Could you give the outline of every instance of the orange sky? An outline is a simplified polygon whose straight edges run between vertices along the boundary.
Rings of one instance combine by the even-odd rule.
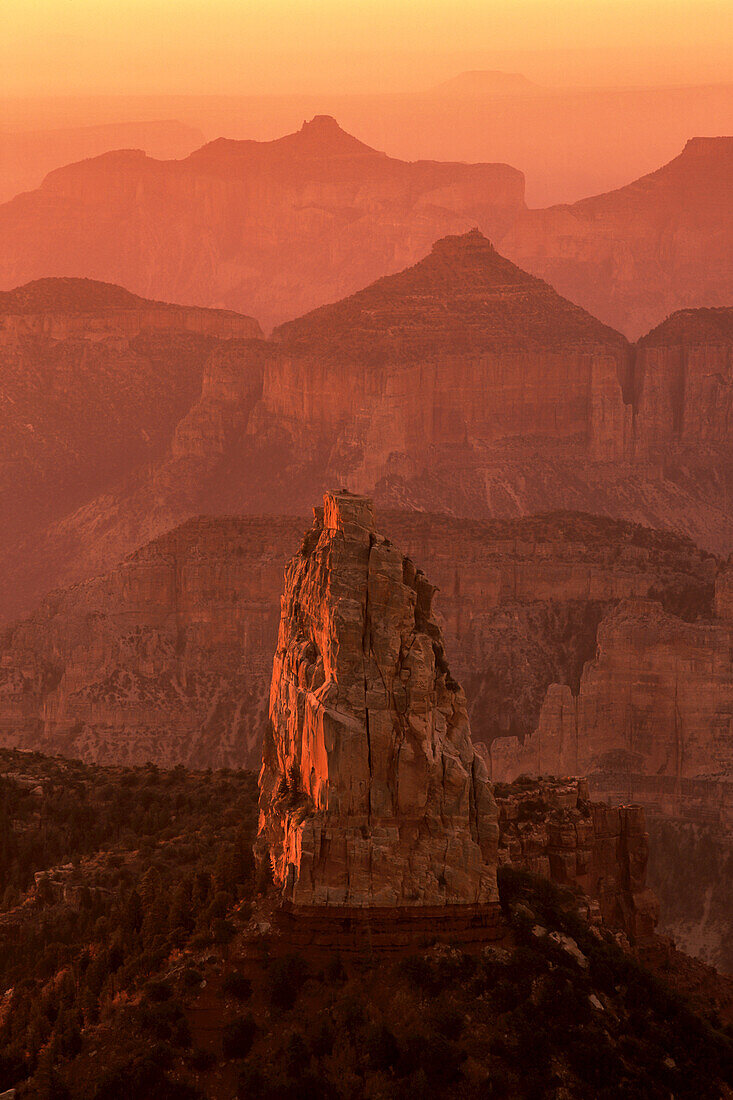
[[[0,94],[8,95],[127,93],[234,93],[410,91],[426,87],[468,68],[517,69],[532,79],[550,84],[646,84],[732,81],[733,2],[726,0],[309,0],[3,0],[0,42]]]

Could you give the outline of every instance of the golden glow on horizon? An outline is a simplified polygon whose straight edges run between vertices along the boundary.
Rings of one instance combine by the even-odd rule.
[[[468,68],[517,69],[533,80],[550,84],[643,84],[733,81],[733,3],[729,0],[337,0],[207,0],[4,0],[0,54],[0,93],[7,95],[98,94],[350,92],[420,90]]]

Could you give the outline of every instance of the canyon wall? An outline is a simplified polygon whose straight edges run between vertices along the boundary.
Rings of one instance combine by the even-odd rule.
[[[643,783],[648,800],[658,800],[676,815],[691,816],[695,781],[708,782],[710,797],[704,799],[707,811],[725,816],[731,811],[723,781],[733,781],[733,631],[730,623],[714,620],[689,623],[665,612],[657,602],[646,600],[621,601],[600,623],[597,634],[597,656],[585,665],[576,694],[567,684],[551,685],[541,711],[536,732],[523,739],[498,740],[492,747],[494,778],[512,777],[523,772],[588,775],[593,790],[608,792],[631,786],[634,797],[640,798]],[[713,794],[720,781],[720,798]]]
[[[506,255],[630,338],[635,338],[680,308],[729,305],[733,295],[729,260],[733,223],[729,184],[733,138],[694,137],[673,161],[621,188],[573,203],[541,209],[526,209],[523,174],[506,163],[447,162],[390,158],[344,132],[332,117],[320,115],[303,124],[301,130],[274,141],[214,140],[181,160],[155,160],[140,149],[123,148],[52,171],[39,187],[0,205],[0,230],[4,244],[0,267],[0,286],[7,287],[41,276],[81,275],[120,283],[143,295],[204,306],[226,307],[257,316],[267,328],[346,295],[417,260],[440,237],[478,227],[495,241]],[[429,96],[432,122],[447,109],[453,97]],[[464,114],[472,116],[481,105],[475,98]],[[494,109],[490,129],[498,123]]]
[[[252,765],[258,760],[266,715],[271,656],[275,646],[283,568],[298,544],[305,521],[296,517],[200,517],[153,541],[104,575],[49,595],[32,616],[4,630],[0,643],[0,727],[3,743],[78,756],[88,760],[224,766]],[[435,604],[456,677],[465,686],[474,739],[486,742],[511,731],[526,736],[535,729],[548,686],[559,680],[577,689],[583,665],[595,653],[597,625],[608,608],[625,597],[656,595],[670,609],[691,616],[711,606],[715,561],[683,539],[610,520],[568,514],[481,523],[419,513],[385,513],[382,527],[413,559],[423,562],[438,590]],[[196,422],[213,439],[222,425],[214,418]]]
[[[326,476],[358,492],[371,492],[382,505],[477,515],[513,515],[568,507],[680,530],[712,549],[727,552],[733,544],[733,521],[726,501],[733,486],[733,436],[730,411],[733,388],[733,310],[689,310],[670,318],[634,347],[502,258],[477,231],[437,243],[426,260],[337,304],[319,309],[274,331],[276,350],[266,365],[262,404],[254,411],[254,426],[278,423],[296,447],[326,465]]]
[[[673,817],[648,810],[650,845],[649,882],[660,898],[660,932],[671,935],[679,949],[699,958],[726,974],[733,974],[733,938],[731,934],[731,913],[733,909],[733,830],[699,818]],[[733,783],[729,783],[729,804],[733,810]]]
[[[672,317],[635,347],[502,257],[478,231],[440,241],[423,261],[398,275],[387,277],[347,299],[279,328],[270,341],[238,341],[225,351],[214,349],[204,367],[201,387],[170,432],[168,446],[150,463],[149,422],[164,373],[158,368],[149,387],[141,386],[140,427],[117,480],[96,497],[84,481],[67,511],[27,538],[10,539],[0,551],[0,614],[6,619],[27,613],[48,590],[105,571],[143,543],[197,514],[297,514],[330,483],[371,495],[382,508],[439,512],[485,519],[573,509],[680,531],[711,551],[728,553],[733,545],[733,518],[727,502],[733,487],[733,446],[728,429],[732,347],[730,310],[689,311]],[[63,461],[35,455],[36,439],[19,475],[56,484]],[[86,374],[76,355],[64,370],[64,393],[79,393]],[[166,342],[166,333],[145,333],[134,340]],[[129,376],[130,367],[109,372],[113,380]],[[52,342],[55,356],[75,342]],[[16,410],[17,432],[31,436]],[[93,344],[111,356],[108,339]],[[101,464],[83,462],[87,476]],[[210,338],[180,334],[179,341]],[[46,407],[35,401],[36,416]]]
[[[4,523],[4,552],[24,557],[17,543],[27,537],[36,542],[41,528],[106,490],[132,471],[164,457],[177,425],[200,394],[207,361],[218,347],[244,344],[260,334],[259,325],[250,318],[223,311],[192,309],[142,300],[122,288],[81,279],[45,279],[0,295],[0,355],[3,387],[0,399],[0,502]],[[46,590],[55,583],[53,576],[46,576]]]
[[[725,970],[731,969],[729,885],[733,845],[733,619],[730,612],[731,571],[728,566],[718,573],[713,604],[692,621],[686,621],[650,599],[623,600],[605,612],[597,628],[597,656],[585,664],[576,691],[567,682],[550,684],[533,733],[494,739],[489,750],[494,781],[525,775],[561,774],[586,775],[593,797],[615,804],[632,802],[645,806],[654,840],[650,849],[649,878],[662,900],[661,931],[669,933],[682,948]]]
[[[0,292],[0,348],[9,349],[17,342],[29,337],[44,338],[50,341],[63,341],[77,338],[87,341],[101,340],[107,337],[129,340],[143,332],[191,332],[223,339],[255,339],[263,336],[258,322],[252,318],[229,310],[201,308],[145,300],[119,286],[81,278],[41,278],[9,291]]]

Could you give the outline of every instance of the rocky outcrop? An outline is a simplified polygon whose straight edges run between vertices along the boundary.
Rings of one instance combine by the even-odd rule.
[[[733,308],[687,310],[676,313],[638,342],[635,366],[635,449],[639,456],[656,456],[669,452],[670,448],[730,448],[733,437]]]
[[[260,858],[269,859],[280,898],[297,906],[402,907],[408,905],[475,905],[496,902],[496,808],[483,761],[472,746],[464,693],[450,675],[439,627],[431,611],[434,588],[410,560],[376,532],[371,501],[342,492],[325,494],[324,507],[287,569],[270,698],[270,724],[265,738],[260,783]]]
[[[697,307],[728,306],[733,298],[733,278],[730,261],[733,227],[730,180],[733,169],[733,137],[697,138],[688,141],[682,153],[665,166],[624,187],[574,203],[523,212],[501,244],[505,253],[528,270],[549,280],[557,290],[634,339],[675,310]]]
[[[0,267],[0,286],[7,288],[36,277],[79,275],[120,283],[141,294],[203,306],[223,306],[256,316],[268,327],[335,300],[417,260],[438,238],[479,226],[507,256],[634,340],[676,309],[728,305],[733,298],[729,259],[733,222],[729,185],[733,139],[695,137],[673,161],[628,185],[570,204],[530,210],[525,206],[523,174],[506,164],[464,163],[482,159],[481,146],[453,163],[388,157],[346,133],[330,116],[315,116],[296,133],[269,142],[214,140],[181,160],[156,160],[137,148],[123,148],[52,171],[38,188],[0,206],[0,231],[4,244]],[[545,185],[549,157],[563,176],[576,153],[546,139],[547,103],[539,97],[531,125],[542,132]],[[449,125],[454,131],[490,106],[492,131],[503,113],[501,101],[474,99]],[[610,178],[605,149],[594,172],[587,176],[589,142],[584,140],[581,193],[592,194],[600,177]],[[509,125],[503,145],[522,154],[509,162],[525,165],[538,154]],[[450,106],[451,96],[438,95],[425,103],[431,129]],[[610,172],[614,181],[632,178],[617,167]],[[412,157],[420,157],[418,141],[411,139]]]
[[[631,352],[624,339],[500,256],[477,229],[460,237],[449,237],[435,244],[430,255],[412,268],[378,282],[342,302],[322,308],[274,331],[277,352],[268,367],[262,401],[269,416],[288,426],[305,446],[325,437],[330,447],[328,476],[340,479],[356,490],[377,487],[384,479],[404,482],[424,478],[426,467],[462,455],[465,463],[479,464],[477,451],[522,440],[542,440],[544,444],[586,445],[603,454],[616,445],[623,459],[626,412],[623,397]],[[608,436],[620,426],[621,443]]]
[[[524,778],[513,783],[495,785],[495,795],[499,812],[499,863],[528,871],[573,890],[578,896],[578,908],[590,923],[625,932],[634,944],[643,942],[652,937],[659,919],[659,902],[647,885],[649,841],[644,810],[640,805],[615,805],[591,801],[586,779]]]
[[[297,132],[271,142],[214,140],[182,160],[155,160],[138,149],[124,149],[51,172],[37,190],[23,194],[0,207],[0,234],[3,240],[0,285],[6,288],[40,276],[84,275],[118,283],[146,295],[203,306],[224,306],[256,316],[268,326],[350,293],[386,273],[396,271],[419,258],[437,238],[479,224],[492,235],[503,232],[524,202],[523,174],[507,165],[399,161],[371,148],[344,132],[332,117],[316,116]]]
[[[340,303],[322,308],[274,331],[276,349],[266,368],[262,404],[254,411],[252,431],[276,424],[290,436],[295,451],[326,467],[326,477],[359,492],[371,492],[381,503],[471,515],[513,515],[569,507],[681,530],[713,549],[727,551],[733,543],[733,523],[727,501],[733,485],[733,446],[728,413],[732,349],[730,311],[692,311],[663,325],[634,349],[619,335],[507,261],[477,231],[438,242],[429,256],[409,270],[381,280]]]
[[[298,545],[305,521],[294,516],[198,518],[151,542],[105,575],[48,595],[34,614],[0,635],[0,727],[2,742],[106,763],[118,760],[199,766],[258,766],[266,717],[272,654],[276,643],[283,567]],[[611,605],[623,597],[656,595],[669,609],[693,617],[710,609],[715,562],[682,539],[613,521],[567,514],[480,523],[418,513],[387,513],[383,518],[385,532],[427,570],[438,589],[434,602],[456,677],[465,686],[474,740],[486,742],[510,732],[525,736],[535,730],[548,685],[561,681],[577,692],[584,663],[595,654],[597,624]],[[225,393],[210,390],[210,415],[187,423],[200,449],[218,437],[229,405]],[[229,361],[226,347],[214,356]]]
[[[592,795],[614,804],[632,802],[645,806],[654,836],[649,863],[650,881],[662,898],[662,929],[686,950],[728,970],[730,966],[730,875],[733,841],[733,629],[730,613],[729,571],[720,571],[715,586],[715,618],[704,607],[695,621],[685,621],[650,600],[625,600],[603,615],[597,631],[598,654],[584,666],[577,690],[566,683],[554,683],[548,688],[534,732],[518,737],[498,737],[491,745],[492,777],[498,779],[560,772],[587,775]]]
[[[0,661],[0,727],[3,742],[28,748],[44,744],[52,751],[101,763],[154,761],[162,766],[254,766],[259,758],[267,708],[267,690],[278,620],[278,600],[285,557],[296,544],[302,521],[271,517],[254,520],[197,520],[148,545],[109,574],[49,595],[33,617],[10,628],[4,636]]]

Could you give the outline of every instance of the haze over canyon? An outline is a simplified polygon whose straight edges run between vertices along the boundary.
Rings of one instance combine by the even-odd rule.
[[[592,57],[576,47],[598,12],[580,4],[562,55],[547,0],[516,42],[549,35],[544,68],[474,66],[461,5],[455,14],[455,63],[426,37],[448,13],[430,6],[416,23],[414,60],[401,68],[406,90],[356,93],[376,62],[396,81],[398,53],[374,44],[385,27],[364,27],[363,70],[335,35],[364,14],[344,8],[322,47],[324,91],[266,93],[279,80],[296,82],[306,45],[254,95],[241,94],[264,58],[283,60],[278,0],[257,37],[237,39],[244,9],[201,21],[201,71],[229,50],[241,52],[235,94],[199,96],[193,68],[180,86],[193,26],[186,5],[157,45],[179,65],[142,87],[147,61],[117,8],[103,27],[89,8],[85,34],[110,35],[138,68],[134,96],[85,96],[94,58],[77,57],[78,96],[54,68],[56,36],[46,44],[48,86],[67,89],[54,100],[7,97],[0,147],[0,1094],[44,1100],[160,1100],[500,1096],[531,1100],[728,1097],[733,1086],[733,89],[660,28],[640,85],[599,87],[618,41],[596,42],[597,86],[587,87]],[[518,15],[500,3],[474,12],[473,35],[489,25]],[[304,24],[294,6],[290,20],[310,42],[329,21],[315,10]],[[661,57],[680,58],[679,84],[664,75]],[[398,1],[388,13],[393,31],[408,14]]]

